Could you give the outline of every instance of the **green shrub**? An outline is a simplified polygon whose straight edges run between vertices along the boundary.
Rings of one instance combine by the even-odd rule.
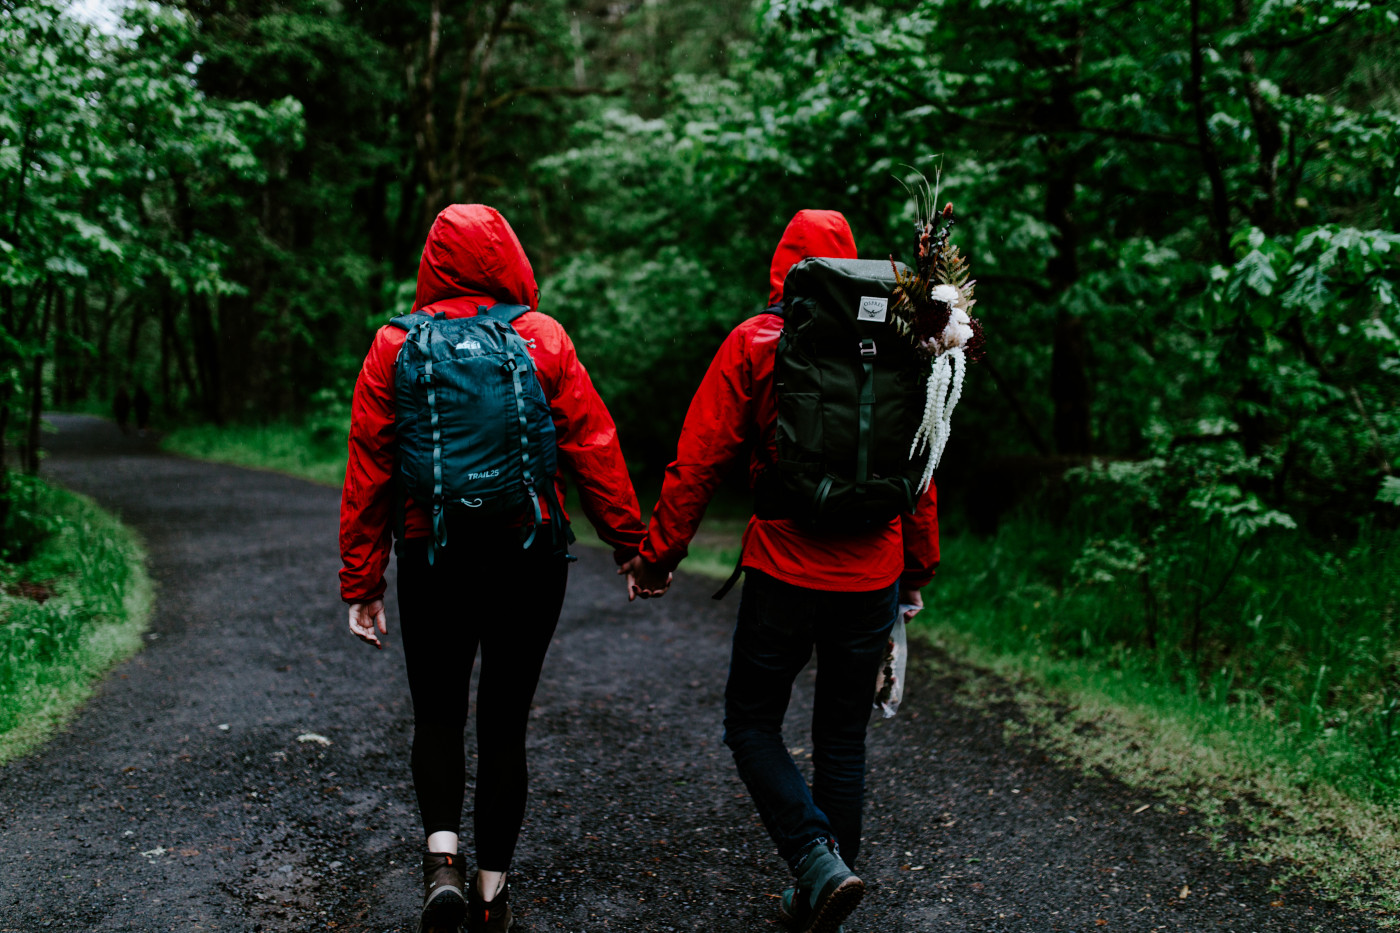
[[[136,651],[150,612],[151,585],[143,566],[144,554],[133,533],[87,499],[50,487],[29,477],[12,477],[13,506],[4,540],[23,544],[10,547],[0,564],[0,763],[29,749],[74,711],[88,696],[95,677]]]

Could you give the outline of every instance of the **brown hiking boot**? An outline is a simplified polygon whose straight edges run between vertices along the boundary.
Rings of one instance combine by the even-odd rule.
[[[463,896],[465,881],[463,862],[461,854],[445,854],[428,852],[423,855],[423,867],[425,895],[417,933],[460,933],[466,912],[466,903]]]
[[[508,900],[509,896],[509,884],[505,885],[492,901],[484,901],[474,878],[468,891],[467,933],[506,933],[512,928],[513,916]]]

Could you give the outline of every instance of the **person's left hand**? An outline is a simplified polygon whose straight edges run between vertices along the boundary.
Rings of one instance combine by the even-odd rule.
[[[618,568],[618,575],[626,575],[629,603],[639,596],[644,599],[663,596],[673,580],[673,574],[668,572],[663,576],[657,566],[649,564],[639,556],[635,556]]]
[[[899,602],[901,606],[910,606],[915,608],[904,610],[904,620],[907,624],[924,606],[921,590],[916,587],[900,587],[899,594]]]
[[[377,627],[379,634],[387,634],[387,622],[383,599],[377,599],[368,603],[354,603],[349,605],[348,616],[349,628],[354,635],[369,644],[382,649],[382,643],[375,633]]]

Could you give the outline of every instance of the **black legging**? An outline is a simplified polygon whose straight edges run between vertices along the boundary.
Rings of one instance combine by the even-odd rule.
[[[509,869],[523,819],[527,795],[526,726],[543,661],[556,627],[566,587],[567,561],[555,554],[547,528],[542,527],[532,548],[523,551],[518,539],[456,537],[428,564],[426,538],[404,541],[398,560],[397,584],[401,631],[416,723],[410,764],[425,832],[458,832],[464,795],[465,771],[464,731],[469,707],[468,688],[477,645],[481,646],[482,664],[477,700],[477,774],[474,802],[474,826],[478,868],[503,872]]]

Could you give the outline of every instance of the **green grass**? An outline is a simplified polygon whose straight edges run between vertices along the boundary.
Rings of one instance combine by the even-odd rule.
[[[1327,547],[1299,536],[1274,540],[1244,566],[1203,618],[1199,652],[1189,652],[1191,599],[1160,602],[1156,648],[1145,644],[1145,600],[1139,581],[1125,580],[1103,584],[1067,583],[1081,543],[1065,530],[1022,519],[989,538],[956,535],[943,541],[943,570],[925,593],[927,607],[916,630],[989,674],[964,688],[964,701],[984,707],[1009,692],[1024,712],[1028,724],[1007,729],[1051,751],[1063,762],[1091,773],[1102,767],[1128,783],[1205,814],[1210,841],[1228,854],[1278,864],[1280,881],[1302,873],[1325,891],[1383,915],[1400,913],[1400,789],[1397,785],[1396,661],[1400,656],[1396,611],[1400,598],[1400,545],[1394,533],[1367,532],[1350,545]],[[1227,823],[1246,827],[1247,835],[1227,832]]]
[[[167,434],[161,443],[165,449],[194,458],[289,474],[322,484],[338,486],[343,482],[347,453],[344,434],[332,435],[325,430],[286,422],[277,422],[265,425],[232,425],[228,426],[194,425],[177,428]]]
[[[152,584],[144,568],[144,551],[134,532],[86,498],[26,478],[14,477],[16,507],[7,535],[12,543],[22,537],[36,542],[22,563],[0,563],[0,714],[0,764],[28,752],[61,727],[86,700],[102,673],[139,650],[153,603]],[[43,603],[9,592],[52,593]]]

